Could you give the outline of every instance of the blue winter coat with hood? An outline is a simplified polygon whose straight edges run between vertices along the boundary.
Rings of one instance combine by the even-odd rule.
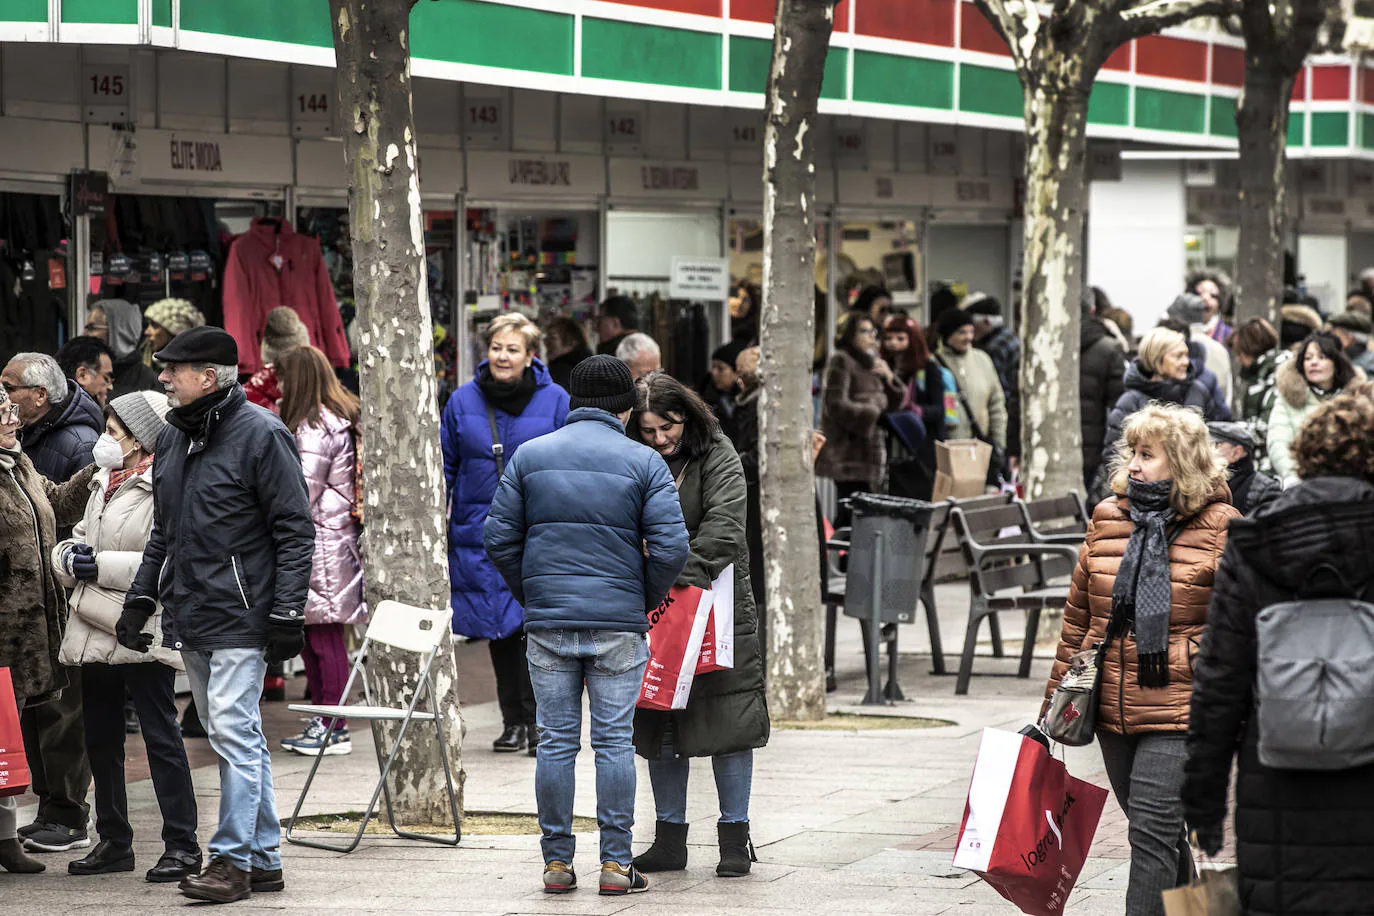
[[[442,414],[441,437],[449,511],[449,573],[454,633],[472,638],[496,639],[512,635],[521,628],[525,612],[485,553],[482,532],[499,480],[486,399],[477,382],[487,365],[485,359],[477,368],[474,378],[460,387],[448,401]],[[544,364],[537,357],[532,362],[536,388],[530,401],[518,416],[493,407],[498,437],[503,447],[503,460],[508,464],[523,443],[561,428],[569,410],[569,394],[553,382]]]

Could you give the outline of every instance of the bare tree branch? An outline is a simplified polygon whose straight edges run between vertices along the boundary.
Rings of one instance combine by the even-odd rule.
[[[1144,36],[1154,34],[1192,19],[1208,16],[1219,17],[1236,13],[1240,4],[1237,0],[1152,0],[1124,10],[1120,14],[1121,30],[1117,33],[1121,43]]]
[[[975,5],[1008,45],[1014,62],[1019,70],[1024,71],[1029,67],[1041,21],[1040,11],[1033,0],[973,0]]]
[[[1308,54],[1315,49],[1317,34],[1328,18],[1336,12],[1337,4],[1332,0],[1293,0],[1290,6],[1291,18],[1286,35],[1277,36],[1279,43],[1279,62],[1283,70],[1296,73],[1302,66]]]

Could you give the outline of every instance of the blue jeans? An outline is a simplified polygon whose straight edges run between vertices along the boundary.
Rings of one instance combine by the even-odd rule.
[[[269,749],[262,727],[259,706],[266,666],[263,648],[237,648],[206,651],[182,650],[192,694],[212,747],[219,759],[220,790],[219,827],[207,846],[212,857],[223,857],[240,870],[249,871],[251,867],[271,870],[280,869],[280,822],[276,810]]]
[[[665,729],[660,759],[647,761],[658,820],[675,824],[687,824],[686,808],[690,759],[676,756],[673,727],[670,723]],[[721,815],[719,823],[748,823],[752,778],[753,750],[711,756]]]
[[[540,730],[535,785],[544,860],[571,863],[576,849],[572,829],[576,758],[580,748],[583,685],[585,681],[591,718],[591,742],[595,752],[597,812],[600,835],[600,859],[627,866],[631,863],[636,779],[633,744],[633,714],[649,655],[645,635],[627,632],[564,629],[528,631],[527,658],[536,701],[537,724]]]

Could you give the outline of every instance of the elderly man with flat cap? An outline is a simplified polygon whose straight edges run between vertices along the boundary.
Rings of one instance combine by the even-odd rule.
[[[154,467],[154,528],[116,629],[120,643],[136,651],[146,651],[152,638],[140,632],[160,601],[164,610],[164,645],[181,651],[194,698],[221,766],[219,826],[209,844],[211,860],[203,873],[183,879],[180,890],[192,899],[221,903],[243,899],[256,892],[281,891],[280,825],[275,805],[269,748],[262,729],[258,703],[267,664],[301,653],[305,608],[315,540],[306,486],[293,435],[276,415],[247,401],[237,377],[239,359],[235,340],[221,328],[197,327],[178,335],[154,356],[164,367],[159,376],[172,408],[157,445]]]

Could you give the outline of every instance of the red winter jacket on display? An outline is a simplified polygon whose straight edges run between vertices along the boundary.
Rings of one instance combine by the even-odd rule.
[[[268,313],[281,304],[293,308],[310,331],[310,343],[325,353],[333,367],[349,366],[350,350],[318,239],[296,233],[288,220],[256,219],[249,230],[232,245],[225,270],[223,298],[225,328],[237,341],[241,373],[255,373],[262,369],[261,346]]]

